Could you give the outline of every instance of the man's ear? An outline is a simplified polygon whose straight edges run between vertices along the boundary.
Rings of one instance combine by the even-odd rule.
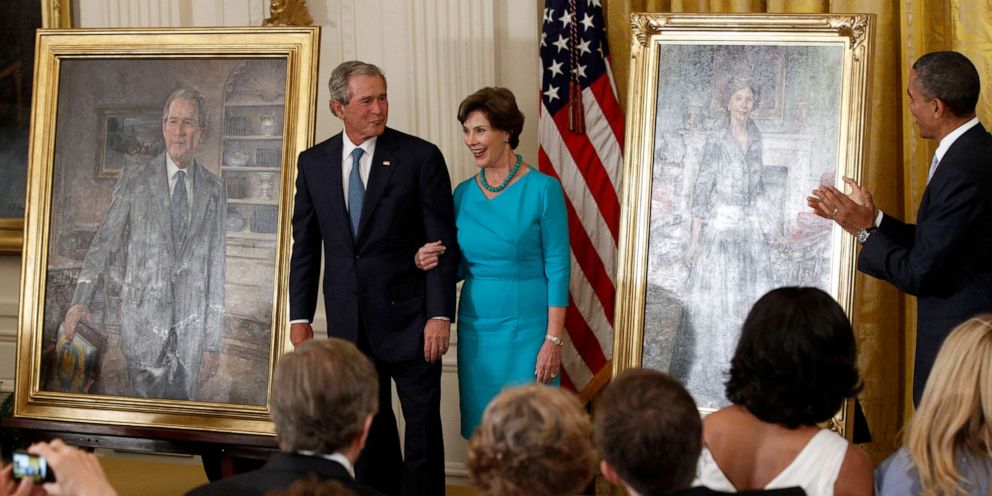
[[[364,448],[371,426],[373,418],[373,415],[369,415],[366,419],[364,423],[362,432],[357,440],[358,444],[360,450]]]
[[[333,114],[339,118],[343,118],[344,107],[339,101],[333,100],[330,103],[330,108]]]
[[[611,484],[619,486],[623,485],[620,478],[608,463],[605,459],[600,462],[600,469],[605,479],[611,483]]]
[[[940,118],[945,116],[949,110],[946,105],[941,99],[937,98],[933,98],[931,102],[932,107],[931,110],[933,114],[936,118]]]

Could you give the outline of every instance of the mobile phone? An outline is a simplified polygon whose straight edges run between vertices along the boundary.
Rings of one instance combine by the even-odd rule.
[[[48,465],[44,457],[33,455],[23,450],[18,450],[13,453],[12,462],[14,479],[31,478],[37,483],[55,482],[55,475],[52,469]]]

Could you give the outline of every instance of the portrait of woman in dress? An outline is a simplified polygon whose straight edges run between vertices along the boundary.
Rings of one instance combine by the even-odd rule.
[[[760,91],[749,77],[737,75],[729,78],[720,91],[720,102],[727,115],[724,125],[712,132],[706,141],[692,193],[691,206],[691,234],[684,261],[691,269],[687,286],[687,300],[695,302],[679,329],[672,359],[671,373],[692,393],[699,406],[713,408],[724,405],[723,378],[738,338],[737,325],[743,320],[751,306],[771,285],[767,262],[768,252],[756,210],[762,190],[762,136],[751,115],[760,102]]]
[[[457,237],[461,253],[459,273],[464,280],[458,310],[458,368],[462,437],[469,438],[479,423],[486,405],[505,387],[534,381],[558,386],[570,271],[570,260],[567,215],[561,186],[556,179],[542,173],[514,153],[525,121],[513,94],[505,88],[483,88],[461,102],[458,113],[465,144],[480,170],[478,174],[458,185],[454,191]],[[445,249],[440,243],[428,243],[414,256],[417,266],[425,270],[432,270]]]

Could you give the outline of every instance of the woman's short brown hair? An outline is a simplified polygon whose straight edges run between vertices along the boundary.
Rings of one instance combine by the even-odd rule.
[[[481,423],[470,440],[467,466],[472,480],[485,495],[551,495],[574,494],[582,490],[595,473],[598,457],[592,441],[592,427],[588,416],[572,393],[536,383],[503,391],[486,408]]]
[[[518,107],[513,93],[509,89],[498,87],[485,87],[466,97],[460,104],[457,117],[460,123],[464,123],[470,114],[476,111],[481,111],[486,117],[492,128],[510,133],[508,143],[514,150],[519,144],[519,139],[525,119]]]
[[[303,343],[292,352],[280,358],[273,378],[271,400],[271,415],[275,424],[280,448],[284,452],[310,451],[320,454],[331,454],[344,448],[362,434],[366,419],[375,414],[378,408],[378,381],[376,371],[369,359],[350,342],[335,338],[317,340],[312,339]]]

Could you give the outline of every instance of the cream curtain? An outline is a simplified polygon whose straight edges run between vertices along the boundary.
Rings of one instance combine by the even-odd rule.
[[[853,0],[605,0],[604,4],[612,65],[622,105],[626,104],[630,47],[629,15],[633,12],[794,13],[872,13],[877,15],[868,160],[865,165],[863,182],[872,192],[881,209],[907,221],[913,221],[925,184],[928,165],[937,143],[919,138],[913,121],[905,106],[905,83],[913,61],[925,52],[952,49],[966,54],[976,65],[985,80],[985,91],[979,104],[979,116],[988,128],[992,121],[985,118],[992,109],[992,90],[988,77],[992,63],[992,4],[970,0],[916,0],[892,1]],[[859,274],[856,281],[855,326],[858,335],[859,357],[865,388],[860,397],[872,432],[873,442],[864,446],[875,462],[879,462],[898,447],[900,429],[912,413],[912,377],[915,322],[915,298],[905,296],[886,283]]]

